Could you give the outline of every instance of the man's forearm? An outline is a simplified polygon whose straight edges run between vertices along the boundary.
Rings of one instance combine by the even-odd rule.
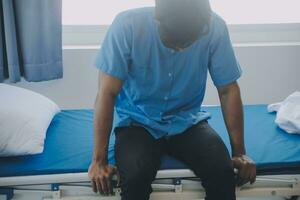
[[[227,91],[222,94],[220,94],[220,99],[222,110],[223,115],[227,129],[229,133],[231,146],[232,150],[232,154],[233,156],[238,155],[242,155],[246,153],[245,151],[244,140],[244,128],[243,107],[239,88],[237,84],[232,85]]]
[[[97,95],[95,106],[94,123],[94,152],[93,159],[98,162],[105,163],[107,163],[107,152],[109,141],[110,134],[112,127],[113,116],[114,100],[114,96],[112,95],[107,94],[103,93],[101,93]]]

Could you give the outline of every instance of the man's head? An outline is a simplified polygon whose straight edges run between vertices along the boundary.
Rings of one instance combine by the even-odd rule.
[[[174,47],[185,48],[191,44],[196,40],[208,30],[210,21],[211,13],[211,9],[210,5],[209,0],[156,0],[156,18],[158,22],[160,34],[161,38],[165,44],[169,47],[174,48]]]

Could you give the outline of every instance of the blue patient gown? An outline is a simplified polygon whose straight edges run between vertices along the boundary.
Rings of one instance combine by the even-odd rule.
[[[213,13],[209,33],[200,38],[187,48],[181,51],[176,51],[167,47],[161,42],[154,14],[154,8],[140,8],[123,12],[118,15],[110,27],[96,59],[96,67],[104,73],[117,78],[124,82],[123,86],[116,100],[115,107],[115,115],[113,127],[119,127],[128,126],[136,124],[145,127],[153,137],[157,139],[166,136],[170,136],[182,133],[185,130],[195,124],[210,117],[209,113],[201,111],[201,105],[204,97],[208,71],[216,87],[224,86],[236,81],[241,75],[241,69],[234,54],[226,24],[220,17]],[[114,140],[114,134],[112,134],[110,142],[110,148],[113,148]]]

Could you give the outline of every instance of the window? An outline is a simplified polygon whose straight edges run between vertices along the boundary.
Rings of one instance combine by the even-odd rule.
[[[149,6],[154,6],[155,0],[109,0],[105,1],[101,0],[63,0],[63,24],[66,25],[106,25],[111,24],[112,21],[117,14],[122,11],[134,8]]]
[[[262,45],[285,44],[300,45],[300,11],[299,13],[300,4],[300,0],[210,0],[213,10],[224,18],[229,25],[229,29],[234,45]],[[114,18],[119,12],[130,9],[141,7],[154,6],[156,0],[110,0],[106,1],[98,0],[63,0],[63,43],[65,48],[69,46],[92,46],[97,48],[103,39],[108,28]]]
[[[285,23],[300,23],[300,11],[299,13],[300,4],[300,0],[211,0],[212,8],[219,14],[230,24],[262,24]],[[107,1],[97,0],[63,0],[63,25],[107,25],[111,23],[116,14],[124,10],[140,7],[149,6],[154,6],[155,0],[111,0]]]
[[[212,0],[212,6],[216,12],[222,16],[230,24],[263,24],[286,23],[300,23],[300,11],[299,13],[300,1],[298,0],[222,0],[224,1],[216,0]]]

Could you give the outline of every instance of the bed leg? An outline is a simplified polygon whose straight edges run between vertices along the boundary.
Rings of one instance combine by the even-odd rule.
[[[173,179],[173,183],[175,187],[175,193],[183,192],[182,191],[182,186],[181,179],[179,178],[175,178],[177,179]]]
[[[294,195],[288,198],[285,199],[287,200],[300,200],[300,196],[298,195]],[[294,185],[291,187],[296,188],[300,190],[300,184],[299,180],[296,179],[296,182],[292,184]]]
[[[61,199],[61,190],[60,192],[59,184],[51,184],[52,198],[55,199]]]
[[[121,188],[117,187],[119,188],[115,188],[114,191],[114,195],[120,197],[121,195]]]

